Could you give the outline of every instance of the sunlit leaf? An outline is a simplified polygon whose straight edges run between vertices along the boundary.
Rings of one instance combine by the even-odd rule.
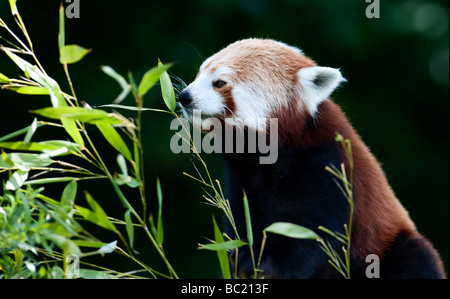
[[[10,178],[6,183],[6,190],[10,190],[14,191],[22,187],[28,177],[28,171],[24,171],[18,170],[12,174]]]
[[[80,278],[87,279],[116,279],[116,277],[107,273],[100,271],[88,269],[80,269]]]
[[[298,239],[312,239],[314,240],[320,237],[313,231],[305,227],[291,223],[282,222],[274,223],[263,231],[281,235],[286,237]]]
[[[0,84],[3,83],[7,83],[9,82],[9,78],[7,77],[1,73],[0,74]]]
[[[34,110],[33,113],[49,118],[62,120],[65,119],[77,120],[83,122],[94,124],[121,124],[122,122],[118,119],[110,115],[106,111],[95,109],[90,109],[79,107],[59,107],[57,108],[53,107],[41,108],[43,109]]]
[[[138,88],[138,93],[140,96],[144,96],[158,81],[162,73],[172,66],[171,64],[166,64],[168,65],[160,66],[160,65],[155,67],[151,69],[145,73]]]
[[[173,112],[175,110],[176,106],[176,101],[174,89],[169,75],[167,71],[165,69],[161,74],[160,78],[161,88],[162,95],[165,103],[169,110]],[[165,66],[159,60],[159,66],[162,67]]]
[[[157,190],[158,208],[159,206],[158,212],[157,229],[157,233],[156,238],[159,245],[163,243],[164,236],[164,232],[162,218],[162,210],[163,198],[161,186],[159,178],[157,178],[156,186]]]
[[[117,230],[113,223],[109,219],[107,215],[102,208],[87,191],[86,193],[86,199],[88,203],[92,210],[78,206],[76,206],[77,213],[87,220],[99,226],[111,231],[116,232]]]
[[[60,60],[61,64],[71,64],[79,62],[84,56],[88,54],[91,50],[83,48],[83,47],[76,45],[66,45],[60,49]]]
[[[144,111],[161,112],[171,114],[173,114],[169,111],[159,109],[145,108],[140,108],[133,106],[128,106],[113,104],[109,104],[111,105],[104,105],[97,107],[100,108],[112,108],[128,110],[133,111]]]
[[[64,7],[61,3],[59,11],[59,28],[58,41],[58,45],[61,55],[61,50],[65,45],[65,11]]]
[[[131,215],[131,210],[127,210],[124,215],[126,225],[126,229],[129,240],[130,247],[133,249],[134,247],[134,228]]]
[[[116,104],[117,104],[123,101],[127,96],[130,92],[131,90],[130,86],[123,76],[119,74],[112,68],[108,66],[102,66],[101,68],[103,72],[115,80],[119,84],[122,89],[122,91],[120,95],[112,102]]]
[[[43,179],[29,180],[24,183],[24,185],[40,185],[47,184],[60,183],[73,181],[78,179],[75,177],[56,177],[52,178],[47,178]]]
[[[100,130],[102,134],[105,138],[115,149],[129,160],[132,161],[132,156],[130,151],[120,135],[115,129],[115,128],[110,125],[101,124],[97,124],[98,129]]]
[[[11,12],[14,16],[15,15],[18,13],[16,4],[17,0],[9,0],[10,8],[11,8]]]
[[[218,250],[217,252],[218,258],[222,273],[224,279],[231,279],[231,274],[230,270],[229,265],[228,255],[226,250]],[[216,218],[213,218],[214,230],[215,240],[216,244],[220,244],[225,242],[222,233],[219,228],[215,219]]]
[[[28,86],[26,87],[22,87],[15,89],[15,92],[26,95],[49,95],[50,93],[48,89],[47,88],[39,87]]]
[[[31,141],[32,137],[36,131],[37,129],[37,119],[35,118],[29,128],[25,137],[23,141],[23,143],[27,144],[28,143]]]
[[[77,182],[75,181],[71,181],[65,188],[61,196],[60,206],[66,213],[71,214],[72,208],[74,204],[77,192]]]
[[[25,143],[21,141],[9,142],[1,142],[0,147],[7,149],[15,150],[28,151],[36,151],[48,154],[50,156],[59,156],[79,151],[81,148],[78,144],[66,141],[60,140],[55,140],[53,141],[33,142]]]
[[[215,243],[203,245],[199,248],[201,249],[205,249],[215,251],[219,251],[226,250],[224,251],[235,249],[245,245],[248,245],[248,243],[242,241],[236,240],[232,240],[234,241],[229,241],[222,243]]]
[[[17,169],[25,171],[30,168],[37,167],[46,167],[50,165],[54,162],[51,158],[46,155],[39,154],[17,153],[9,153],[11,154],[2,153],[0,161],[0,169]]]
[[[113,253],[117,246],[117,241],[114,241],[108,244],[103,245],[98,251],[98,253],[104,255],[104,254],[108,254]]]
[[[247,236],[248,242],[250,246],[253,246],[253,235],[251,218],[250,213],[249,205],[247,195],[244,193],[243,201],[244,205],[245,218],[246,222]]]

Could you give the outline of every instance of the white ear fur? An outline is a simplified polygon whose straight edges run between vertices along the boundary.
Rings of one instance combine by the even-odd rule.
[[[327,67],[308,67],[306,68],[302,68],[298,73],[299,82],[304,103],[312,116],[314,116],[320,103],[328,99],[334,90],[343,82],[347,81],[341,74],[340,70]]]

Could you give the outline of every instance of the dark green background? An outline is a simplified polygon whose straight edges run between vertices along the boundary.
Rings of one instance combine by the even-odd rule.
[[[250,37],[272,38],[300,47],[320,65],[340,68],[348,81],[333,97],[343,108],[355,127],[381,163],[395,192],[409,211],[419,230],[436,245],[447,265],[449,252],[449,166],[448,162],[449,92],[449,46],[448,1],[381,0],[381,19],[368,19],[365,14],[367,3],[363,0],[263,0],[131,1],[81,0],[81,19],[66,20],[66,44],[78,44],[94,50],[83,61],[70,67],[78,98],[93,106],[110,103],[121,91],[115,82],[100,71],[100,65],[110,65],[124,75],[130,70],[138,81],[146,70],[156,65],[158,57],[164,62],[177,62],[171,71],[188,83],[193,80],[202,61],[231,42]],[[156,212],[154,186],[155,176],[160,175],[164,193],[165,249],[179,276],[186,278],[205,278],[218,276],[218,264],[214,253],[195,250],[198,243],[207,242],[203,237],[213,237],[212,214],[218,212],[202,204],[202,186],[182,175],[184,171],[194,174],[189,155],[173,155],[168,145],[173,134],[169,129],[170,117],[153,113],[144,114],[147,180],[151,209]],[[18,7],[34,42],[37,55],[48,72],[59,81],[64,90],[69,90],[58,57],[57,35],[59,1],[18,0]],[[38,107],[51,106],[48,97],[18,96],[8,91],[0,91],[0,136],[29,125],[34,116],[27,112]],[[81,190],[89,190],[111,215],[123,217],[119,202],[106,182],[93,185],[83,184]],[[143,237],[137,247],[146,263],[159,266],[150,244]],[[21,73],[5,55],[0,53],[0,71],[11,78]],[[145,98],[145,107],[163,108],[159,89],[155,88]],[[223,166],[219,156],[205,157],[215,178],[223,176]],[[102,146],[110,166],[115,164],[115,154],[93,127],[94,136]],[[10,15],[8,1],[0,0],[0,16],[19,33]],[[59,131],[43,131],[35,137],[43,139],[63,137]],[[134,265],[118,259],[113,267],[120,270],[134,269]],[[136,194],[131,191],[127,196],[138,205]],[[62,186],[47,192],[57,197]],[[106,241],[113,241],[115,236],[105,235]],[[129,97],[124,104],[134,105]],[[0,35],[7,36],[3,29]]]

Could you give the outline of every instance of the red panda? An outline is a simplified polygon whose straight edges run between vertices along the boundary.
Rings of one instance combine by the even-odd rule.
[[[338,166],[346,162],[346,156],[339,144],[335,142],[336,132],[351,140],[354,163],[354,199],[355,209],[351,242],[351,278],[365,278],[366,257],[375,253],[380,259],[380,278],[445,278],[443,264],[438,254],[429,241],[418,232],[413,222],[391,188],[379,163],[361,139],[339,107],[329,97],[341,83],[346,81],[338,69],[319,66],[299,49],[276,41],[264,39],[248,39],[233,43],[208,59],[203,63],[195,80],[178,96],[184,116],[192,120],[193,110],[200,110],[202,117],[194,126],[202,129],[210,116],[220,119],[278,119],[278,159],[274,164],[266,165],[260,164],[258,158],[262,153],[227,153],[223,155],[227,168],[227,197],[230,201],[239,235],[246,236],[246,229],[242,201],[244,189],[249,200],[256,253],[261,245],[263,229],[275,222],[292,222],[309,228],[317,232],[320,225],[335,231],[342,231],[349,214],[348,204],[342,193],[333,181],[332,175],[324,170],[325,166],[332,164]],[[328,263],[328,258],[319,248],[315,241],[290,239],[286,237],[271,235],[267,242],[261,264],[262,276],[277,278],[336,278],[340,275]],[[240,277],[249,277],[253,269],[250,254],[245,250],[239,250],[238,270]],[[328,239],[337,252],[341,252],[339,243]],[[259,125],[245,130],[264,130]],[[231,228],[227,233],[233,235]]]

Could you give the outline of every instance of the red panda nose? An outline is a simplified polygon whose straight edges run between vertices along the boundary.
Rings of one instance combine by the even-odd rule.
[[[178,99],[181,105],[185,107],[189,106],[192,102],[192,99],[188,91],[186,89],[179,94]]]

